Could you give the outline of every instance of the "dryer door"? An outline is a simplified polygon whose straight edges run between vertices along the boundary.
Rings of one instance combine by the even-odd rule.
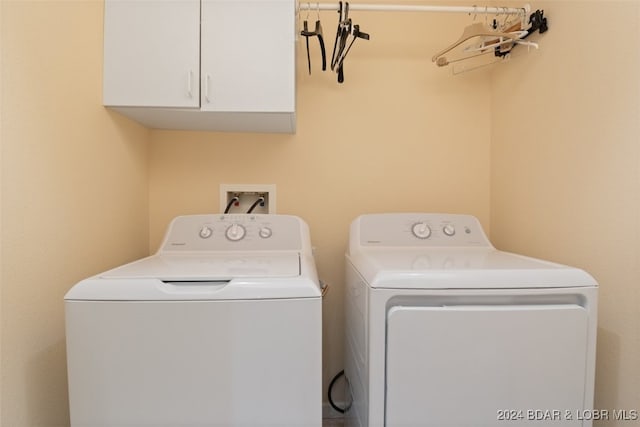
[[[580,411],[584,409],[588,318],[586,308],[572,304],[549,305],[456,305],[450,306],[392,307],[387,314],[385,425],[391,427],[414,425],[471,427],[494,426],[502,424],[531,425],[552,421],[554,426],[581,426]]]

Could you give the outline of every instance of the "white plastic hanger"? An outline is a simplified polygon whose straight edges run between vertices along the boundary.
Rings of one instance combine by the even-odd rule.
[[[499,63],[503,63],[509,61],[511,58],[510,54],[506,54],[505,56],[499,58],[492,61],[470,67],[463,66],[457,69],[455,65],[452,65],[452,74],[455,75],[466,73],[472,71],[492,65]],[[454,60],[451,62],[456,62],[461,60]],[[475,56],[483,55],[484,54],[479,54]]]
[[[491,29],[484,23],[478,22],[470,25],[465,28],[461,37],[451,45],[436,54],[432,58],[432,62],[437,62],[439,66],[441,61],[437,60],[442,56],[465,42],[475,37],[486,37],[499,38],[506,42],[512,42],[518,40],[520,32],[514,33],[509,33],[497,32]]]
[[[520,39],[529,33],[526,31],[517,31],[508,34],[512,34],[517,39],[513,39],[493,38],[487,45],[487,40],[483,41],[477,45],[472,45],[468,46],[463,49],[464,52],[476,52],[481,51],[492,50],[497,47],[506,47],[505,51],[510,49],[507,45],[512,44],[516,44],[528,46],[533,47],[537,49],[540,46],[536,43]]]

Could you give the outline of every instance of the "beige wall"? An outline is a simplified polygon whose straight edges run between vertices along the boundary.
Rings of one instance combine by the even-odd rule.
[[[4,71],[4,56],[2,52],[4,48],[2,41],[4,34],[3,4],[0,1],[0,426],[2,423],[2,398],[3,394],[2,389],[2,382],[3,372],[1,360],[3,339],[2,328],[3,323],[2,320],[2,300],[2,282],[3,270],[2,241],[4,241],[2,214],[2,194],[3,182],[2,163],[3,143],[4,114],[3,104],[2,100],[4,99],[3,91],[4,83],[3,77]]]
[[[635,1],[565,2],[536,3],[549,17],[550,30],[541,41],[541,50],[520,57],[496,71],[492,83],[491,209],[492,239],[498,247],[579,266],[589,271],[600,283],[600,295],[595,407],[602,409],[637,409],[640,401],[640,208],[640,3]],[[601,426],[628,425],[630,423],[609,421]]]
[[[2,340],[1,371],[2,409],[0,423],[3,427],[54,426],[68,425],[63,299],[65,292],[79,279],[148,253],[148,230],[147,145],[150,131],[106,111],[101,105],[102,3],[95,1],[22,1],[0,0],[2,31],[0,35],[2,64],[1,95],[1,184],[2,273],[1,278],[1,334]]]
[[[488,228],[489,204],[489,83],[487,73],[472,73],[456,77],[430,63],[431,54],[458,36],[468,17],[427,14],[378,14],[352,12],[352,18],[372,37],[370,41],[357,40],[345,63],[345,84],[338,85],[332,72],[321,73],[317,42],[312,40],[312,76],[308,75],[304,42],[298,43],[298,130],[296,135],[264,135],[153,131],[150,149],[150,246],[156,248],[169,221],[178,214],[219,212],[219,183],[276,184],[278,213],[299,215],[309,223],[320,277],[332,287],[324,302],[324,382],[342,369],[343,311],[343,261],[350,222],[361,213],[393,211],[437,211],[476,214]],[[328,12],[321,16],[330,56],[337,16]]]

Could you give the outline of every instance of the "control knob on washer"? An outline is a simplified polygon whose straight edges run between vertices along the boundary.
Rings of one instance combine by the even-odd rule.
[[[272,229],[268,227],[261,227],[259,231],[259,236],[264,239],[270,238],[272,235]]]
[[[206,225],[203,225],[199,232],[199,236],[203,239],[207,239],[212,236],[213,232],[212,228],[210,226]]]
[[[246,232],[245,228],[242,225],[235,223],[228,227],[225,233],[227,239],[231,241],[238,241],[242,240],[245,236]]]
[[[420,222],[413,224],[413,225],[411,230],[414,236],[420,239],[426,239],[430,237],[431,233],[431,229],[427,223],[425,222]]]

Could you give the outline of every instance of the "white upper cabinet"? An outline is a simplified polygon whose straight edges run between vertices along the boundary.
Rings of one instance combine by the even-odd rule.
[[[104,36],[104,104],[111,106],[159,107],[199,107],[200,31],[200,0],[106,0],[105,5]]]
[[[105,0],[104,82],[103,91],[104,104],[152,128],[174,129],[294,133],[295,129],[295,0]]]
[[[216,111],[293,111],[295,100],[295,66],[294,62],[295,24],[295,8],[291,1],[249,1],[227,0],[202,0],[202,89],[201,104],[203,110]]]

